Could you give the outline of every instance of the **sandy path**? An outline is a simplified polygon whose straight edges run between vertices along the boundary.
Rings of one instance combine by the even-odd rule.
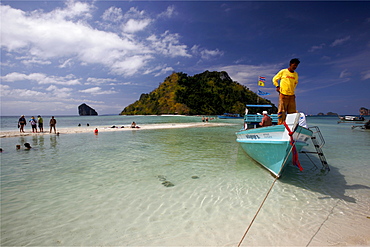
[[[94,133],[95,128],[97,128],[99,133],[105,132],[120,131],[144,130],[153,129],[162,129],[181,128],[204,127],[213,127],[230,125],[234,125],[236,124],[224,123],[204,123],[172,123],[154,124],[150,124],[138,125],[141,127],[133,129],[128,126],[124,126],[124,128],[119,127],[113,128],[105,126],[97,126],[81,127],[61,128],[57,128],[57,132],[60,134],[89,133],[88,132]],[[38,135],[50,135],[49,131],[33,133],[30,131],[26,131],[25,133],[21,133],[18,131],[0,131],[0,138],[15,137],[23,136]],[[55,133],[50,133],[53,134]]]

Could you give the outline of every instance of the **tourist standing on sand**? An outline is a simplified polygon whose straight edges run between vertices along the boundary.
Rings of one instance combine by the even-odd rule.
[[[29,121],[31,125],[32,129],[32,132],[35,133],[36,132],[37,134],[37,122],[34,116],[33,115]]]
[[[295,71],[300,63],[299,59],[295,58],[290,61],[289,68],[280,70],[272,79],[273,84],[276,86],[276,91],[279,92],[278,120],[278,125],[283,124],[286,118],[286,114],[296,113],[295,89],[298,83],[298,73]]]
[[[23,132],[24,134],[24,127],[26,124],[26,120],[24,115],[22,115],[19,119],[18,124],[18,128],[20,128],[20,132]]]
[[[56,124],[57,122],[55,118],[53,117],[55,116],[52,116],[49,123],[50,127],[50,134],[52,131],[53,128],[54,130],[55,135],[56,133]]]
[[[42,132],[43,132],[43,119],[39,114],[38,117],[38,123],[39,131]]]

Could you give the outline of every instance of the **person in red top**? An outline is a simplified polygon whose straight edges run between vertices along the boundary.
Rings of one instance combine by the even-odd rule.
[[[279,92],[278,120],[278,125],[283,124],[286,118],[286,114],[296,113],[295,89],[298,83],[298,73],[295,71],[300,63],[299,59],[295,58],[290,61],[289,68],[280,70],[272,79],[273,84],[276,86],[276,91]]]
[[[272,120],[268,115],[267,111],[263,111],[263,116],[262,121],[258,124],[262,127],[265,127],[273,125],[272,124]]]

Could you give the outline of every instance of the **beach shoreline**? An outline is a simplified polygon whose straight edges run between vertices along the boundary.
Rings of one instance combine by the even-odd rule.
[[[201,122],[199,123],[173,123],[151,124],[147,124],[139,125],[138,128],[132,128],[128,125],[122,126],[109,126],[111,127],[103,126],[97,126],[77,127],[57,128],[57,134],[67,134],[86,133],[90,133],[88,132],[94,133],[94,131],[97,127],[99,133],[104,132],[120,131],[147,130],[162,129],[185,128],[214,127],[231,125],[235,125],[237,124],[225,123],[205,123]],[[39,132],[35,132],[35,133],[30,130],[23,133],[16,131],[0,131],[0,138],[20,137],[25,136],[51,135],[55,135],[55,132],[50,133],[49,131]]]

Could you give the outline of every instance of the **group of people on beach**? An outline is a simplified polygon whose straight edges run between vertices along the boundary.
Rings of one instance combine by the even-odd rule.
[[[131,126],[129,127],[132,128],[141,128],[135,123],[137,122],[132,122]],[[109,128],[120,128],[117,126],[113,125]],[[125,128],[124,124],[123,126],[119,127],[121,128]]]
[[[210,121],[216,119],[214,118],[210,118],[203,116],[202,118],[202,122],[205,123],[203,122],[208,123],[209,119]]]
[[[43,125],[44,121],[42,117],[39,115],[38,114],[37,119],[37,121],[33,115],[30,120],[28,121],[31,125],[33,134],[34,133],[37,133],[37,125],[38,123],[39,131],[40,133],[44,132]],[[18,128],[19,128],[21,133],[25,133],[24,128],[27,124],[27,121],[24,115],[23,115],[19,118],[18,123]],[[53,115],[49,122],[50,129],[50,133],[51,133],[53,129],[55,134],[56,132],[56,124],[57,122]]]

